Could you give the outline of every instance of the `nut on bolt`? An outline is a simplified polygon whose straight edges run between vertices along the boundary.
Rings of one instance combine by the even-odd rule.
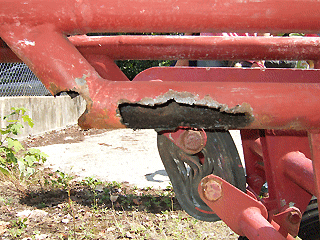
[[[222,184],[219,182],[213,179],[209,179],[208,181],[204,182],[201,183],[204,196],[207,200],[211,201],[215,201],[222,197]]]

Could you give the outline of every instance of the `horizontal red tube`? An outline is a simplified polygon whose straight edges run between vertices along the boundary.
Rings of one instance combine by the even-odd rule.
[[[187,82],[183,84],[180,82],[161,82],[157,81],[153,82],[119,82],[101,81],[99,85],[99,92],[95,92],[96,81],[92,82],[87,82],[88,86],[95,94],[91,100],[95,103],[87,114],[79,120],[80,125],[85,128],[118,128],[125,127],[122,122],[119,112],[119,104],[123,102],[134,103],[144,105],[149,105],[165,103],[172,99],[184,104],[208,106],[209,107],[226,108],[232,111],[239,107],[239,111],[246,112],[254,118],[252,123],[238,128],[259,129],[291,129],[300,130],[305,129],[320,128],[320,113],[313,109],[320,109],[319,84],[313,84],[266,83],[216,82]]]
[[[98,37],[76,36],[68,38],[77,48],[83,54],[107,55],[110,58],[116,60],[135,59],[146,60],[157,59],[161,60],[174,59],[189,59],[208,60],[212,59],[225,60],[263,60],[261,59],[278,60],[290,59],[299,60],[318,60],[320,57],[320,38],[308,37],[288,37],[284,38],[278,37],[189,37],[167,36],[110,36]],[[0,62],[9,62],[18,61],[18,59],[8,47],[2,47],[0,53]]]
[[[247,37],[189,37],[167,36],[120,36],[98,37],[76,36],[68,39],[83,53],[105,54],[113,59],[191,59],[195,60],[200,59],[208,59],[229,60],[233,59],[240,60],[254,59],[258,60],[262,59],[275,60],[291,59],[298,60],[315,60],[320,58],[320,38],[314,37]]]
[[[238,224],[242,227],[241,228],[245,234],[249,239],[270,240],[270,239],[281,240],[288,239],[293,240],[294,238],[290,235],[288,233],[287,237],[282,236],[261,214],[261,213],[260,209],[252,207],[246,209],[242,212],[241,219]]]
[[[75,0],[47,0],[43,1],[21,0],[0,0],[0,30],[1,34],[8,34],[12,28],[30,28],[41,25],[49,24],[55,26],[56,30],[68,34],[75,34],[91,32],[218,32],[268,32],[272,31],[281,32],[320,32],[320,2],[316,0],[301,0],[297,1],[287,0],[271,0],[251,1],[229,0],[220,1],[216,0],[168,0],[164,1],[154,0],[85,0],[81,1]]]

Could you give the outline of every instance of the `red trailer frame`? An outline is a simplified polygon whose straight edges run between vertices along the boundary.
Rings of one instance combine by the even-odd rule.
[[[280,69],[196,68],[189,67],[171,68],[152,68],[141,73],[130,82],[113,61],[120,59],[184,59],[205,60],[210,59],[251,60],[274,59],[313,60],[318,68],[320,39],[312,37],[290,37],[286,38],[270,37],[140,36],[110,36],[90,37],[82,34],[103,32],[270,32],[274,34],[288,32],[318,33],[320,29],[320,2],[316,0],[283,1],[271,0],[248,1],[236,0],[169,0],[165,1],[153,0],[47,0],[43,1],[25,0],[0,0],[0,62],[24,61],[54,95],[64,92],[77,92],[88,102],[86,110],[79,120],[79,125],[84,128],[165,128],[173,130],[178,127],[201,129],[241,129],[247,173],[248,192],[244,193],[217,176],[211,175],[204,178],[199,185],[199,193],[203,201],[238,234],[254,239],[274,239],[291,238],[297,234],[302,215],[313,195],[319,196],[320,186],[320,87],[319,82],[320,70]],[[171,140],[182,149],[195,151],[206,145],[206,135],[202,133],[188,133],[189,142],[178,132]],[[257,199],[262,185],[268,181],[269,198]],[[183,117],[183,121],[178,116],[177,110]],[[199,111],[205,113],[199,119]],[[172,121],[168,122],[168,115]]]

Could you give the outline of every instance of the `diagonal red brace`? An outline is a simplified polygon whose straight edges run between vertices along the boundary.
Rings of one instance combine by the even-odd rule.
[[[244,235],[251,239],[267,240],[274,239],[293,239],[291,235],[287,234],[286,237],[280,234],[268,220],[268,214],[266,209],[263,204],[241,191],[219,177],[212,175],[206,176],[208,177],[203,178],[198,187],[198,191],[202,200],[235,232],[240,235]]]

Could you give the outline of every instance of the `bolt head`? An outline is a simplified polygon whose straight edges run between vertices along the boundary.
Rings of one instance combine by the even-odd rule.
[[[207,200],[211,201],[215,201],[222,197],[222,187],[221,183],[218,182],[212,179],[210,180],[208,180],[203,186],[203,190],[204,196]]]
[[[203,148],[204,142],[204,141],[203,137],[199,131],[189,130],[183,134],[182,141],[183,145],[187,150],[194,151],[199,151]]]

